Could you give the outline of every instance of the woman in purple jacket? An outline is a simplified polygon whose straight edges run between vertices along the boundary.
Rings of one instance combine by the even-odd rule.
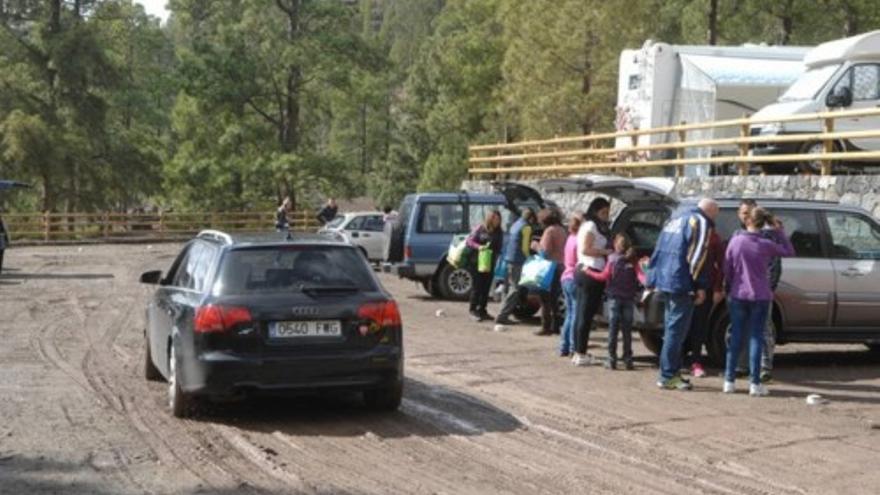
[[[724,393],[735,393],[736,364],[744,333],[749,334],[750,392],[750,396],[764,396],[769,393],[760,380],[760,363],[764,341],[763,334],[771,301],[773,296],[768,276],[769,263],[775,257],[788,257],[794,255],[794,249],[783,229],[782,223],[763,208],[754,208],[746,219],[746,231],[733,237],[728,245],[723,266],[728,297],[728,305],[732,328],[726,358]],[[769,234],[760,232],[766,226],[776,227]]]

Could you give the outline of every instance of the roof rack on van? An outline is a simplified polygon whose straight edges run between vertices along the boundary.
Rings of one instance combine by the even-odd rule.
[[[215,240],[221,242],[225,244],[232,244],[232,239],[230,235],[221,231],[208,229],[200,231],[197,236],[199,238]]]

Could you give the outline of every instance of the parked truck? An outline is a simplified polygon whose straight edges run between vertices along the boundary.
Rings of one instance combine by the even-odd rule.
[[[705,46],[673,45],[648,40],[639,50],[623,50],[620,57],[616,126],[619,131],[673,126],[682,122],[695,123],[737,118],[750,114],[775,101],[804,71],[803,58],[811,48],[804,47],[744,45],[740,46]],[[689,140],[731,137],[740,133],[735,127],[692,131],[687,134]],[[656,144],[679,140],[678,136],[671,133],[639,136],[636,142],[640,145]],[[687,157],[712,156],[734,152],[734,147],[710,149],[688,149]],[[642,153],[628,158],[640,160],[665,158],[675,152]],[[617,138],[616,149],[632,147],[634,143],[630,137]],[[689,173],[698,173],[706,168],[689,167]]]

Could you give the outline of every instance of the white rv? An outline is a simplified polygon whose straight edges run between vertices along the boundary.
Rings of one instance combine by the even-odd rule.
[[[803,72],[802,59],[811,48],[749,45],[739,46],[695,46],[673,45],[648,41],[639,50],[623,50],[619,64],[619,79],[616,126],[618,130],[646,129],[675,125],[681,122],[694,123],[737,118],[754,112],[777,99]],[[703,139],[738,135],[738,129],[720,129],[690,132],[687,139]],[[676,136],[658,134],[639,136],[638,144],[646,145],[678,140]],[[688,156],[706,156],[726,151],[725,150],[688,150]],[[631,138],[618,138],[616,148],[632,147]],[[650,158],[659,158],[663,154],[651,154]],[[647,153],[639,157],[647,160]]]
[[[788,90],[774,103],[763,108],[753,117],[764,118],[782,117],[820,112],[830,109],[866,109],[880,106],[880,31],[873,31],[864,34],[821,44],[806,55],[803,62],[806,70]],[[818,121],[758,124],[751,128],[751,135],[793,134],[821,132],[822,128]],[[751,150],[754,155],[821,152],[824,148],[822,142],[778,143],[756,146]],[[835,120],[835,131],[845,132],[880,128],[880,117],[853,117]],[[860,150],[875,151],[880,150],[880,138],[866,138],[839,141],[835,145],[836,150]],[[811,161],[797,166],[815,172],[820,168],[819,161]]]

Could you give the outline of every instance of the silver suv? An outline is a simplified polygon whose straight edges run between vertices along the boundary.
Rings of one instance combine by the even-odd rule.
[[[797,256],[782,260],[782,278],[775,295],[772,317],[778,343],[800,342],[817,343],[863,343],[873,350],[880,350],[880,223],[863,209],[831,202],[753,198],[783,221]],[[676,208],[694,205],[696,199],[674,200],[659,187],[642,179],[559,179],[543,183],[546,189],[556,192],[596,192],[624,200],[626,204],[615,217],[612,230],[628,234],[640,254],[650,254],[664,224]],[[641,315],[637,316],[637,325],[645,346],[656,354],[662,346],[662,312],[657,301],[649,301]],[[712,309],[710,338],[707,347],[711,359],[717,363],[724,361],[729,323],[726,305],[722,303]],[[721,208],[715,225],[725,244],[740,225],[736,213],[741,198],[716,198]],[[612,181],[618,184],[616,188],[608,187]]]

